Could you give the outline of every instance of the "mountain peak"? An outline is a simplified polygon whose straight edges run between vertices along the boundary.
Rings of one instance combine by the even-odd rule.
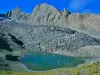
[[[72,13],[70,12],[65,8],[64,7],[63,13],[66,17],[67,16]]]
[[[70,13],[65,7],[63,11],[69,13]]]
[[[14,8],[12,12],[14,11],[17,12],[21,12],[20,8],[19,7],[15,7],[17,8]]]
[[[34,14],[36,12],[45,13],[49,12],[53,12],[53,11],[57,12],[58,10],[54,7],[53,6],[46,3],[44,3],[37,5],[34,9],[32,14]]]
[[[42,6],[50,6],[50,5],[46,3],[43,3],[38,5]]]
[[[43,25],[49,25],[62,24],[63,21],[63,25],[66,25],[66,21],[65,21],[67,16],[69,15],[69,11],[66,9],[65,8],[62,12],[58,10],[54,7],[53,6],[46,3],[44,3],[37,5],[34,9],[34,10],[31,15],[28,15],[21,11],[19,7],[17,7],[14,9],[13,10],[11,13],[8,14],[12,15],[9,17],[13,20],[16,20],[18,22],[31,24],[38,25],[42,24]]]
[[[14,8],[10,13],[7,14],[10,14],[10,18],[13,20],[15,20],[21,18],[20,16],[21,16],[23,12],[21,11],[19,7]]]

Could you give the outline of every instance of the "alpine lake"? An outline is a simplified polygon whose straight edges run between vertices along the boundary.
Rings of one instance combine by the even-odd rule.
[[[25,54],[24,57],[19,60],[19,62],[23,64],[30,70],[39,71],[43,71],[50,70],[58,68],[69,68],[74,67],[80,64],[84,63],[84,59],[77,57],[73,57],[61,55],[55,54],[44,52],[30,52],[32,53]]]

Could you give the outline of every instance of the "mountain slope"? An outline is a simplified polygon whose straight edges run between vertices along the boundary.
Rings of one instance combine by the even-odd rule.
[[[71,13],[67,10],[65,9],[62,11],[57,10],[56,8],[51,5],[49,5],[45,3],[41,4],[40,4],[35,7],[32,13],[33,14],[26,14],[19,9],[18,7],[13,10],[12,11],[7,13],[6,15],[10,18],[12,19],[10,20],[14,20],[19,23],[23,23],[31,25],[53,25],[63,27],[68,27],[72,29],[78,30],[82,30],[80,31],[85,32],[92,35],[93,36],[100,38],[100,15],[88,13],[81,14],[77,13]]]
[[[100,44],[100,40],[95,38],[93,38],[93,37],[83,33],[78,32],[74,30],[68,29],[70,28],[65,28],[54,26],[37,25],[29,25],[17,23],[13,21],[9,22],[10,21],[3,21],[1,22],[0,23],[0,32],[3,32],[11,35],[15,37],[22,42],[24,47],[27,49],[32,49],[38,51],[45,51],[52,52],[57,50],[64,51],[74,51],[81,47],[88,45],[98,45]]]

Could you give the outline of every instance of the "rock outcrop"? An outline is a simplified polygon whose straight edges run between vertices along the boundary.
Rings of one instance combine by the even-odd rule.
[[[0,37],[0,49],[5,49],[9,51],[13,51],[12,50],[9,45],[4,39],[4,38],[1,37],[1,34]]]
[[[20,48],[24,49],[23,44],[20,40],[16,39],[15,37],[10,34],[6,32],[7,33],[0,33],[0,50],[4,50],[11,51],[19,49],[22,49]]]

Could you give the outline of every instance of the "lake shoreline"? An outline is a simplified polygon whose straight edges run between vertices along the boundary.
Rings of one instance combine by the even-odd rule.
[[[16,52],[18,56],[19,55],[21,59],[22,58],[23,58],[25,54],[28,54],[34,52],[39,52],[37,51],[27,50],[23,50],[18,53]],[[95,58],[91,60],[88,60],[85,62],[76,66],[77,67],[85,64],[92,63],[100,61],[100,58]],[[45,52],[46,53],[55,54],[64,56],[68,56],[66,55],[65,55],[60,52],[60,55],[59,53],[55,53]],[[28,70],[24,70],[27,71],[38,72],[40,71],[35,71],[27,69]],[[15,54],[14,53],[13,51],[13,54],[14,55],[17,55]],[[52,70],[56,70],[57,69],[52,69]],[[25,65],[23,66],[27,68]],[[39,51],[40,53],[42,52],[40,51]],[[20,64],[24,65],[21,63],[20,63]],[[73,57],[75,56],[70,56]],[[75,57],[77,57],[76,55]],[[49,71],[48,69],[47,71]],[[41,70],[40,72],[42,72]],[[21,65],[21,67],[22,67],[22,66]],[[74,68],[74,67],[73,66],[73,68]],[[19,53],[20,53],[20,54],[19,54]],[[50,70],[50,71],[51,71],[51,70]]]

